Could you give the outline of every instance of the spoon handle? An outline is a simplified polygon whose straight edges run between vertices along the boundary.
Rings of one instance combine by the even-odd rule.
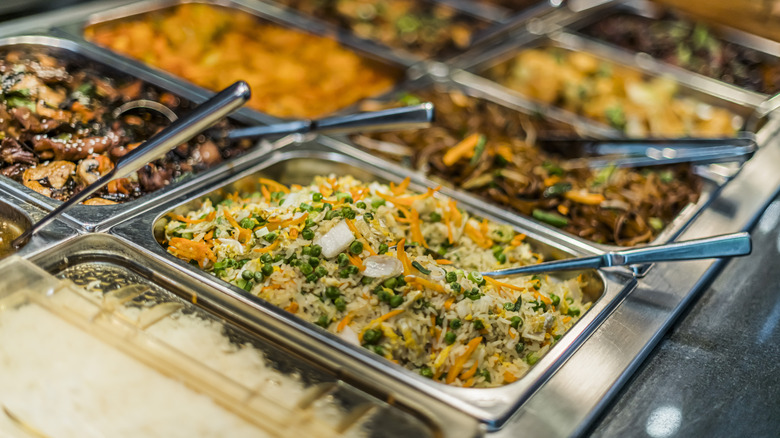
[[[326,133],[342,133],[369,132],[420,128],[429,126],[434,117],[434,107],[432,103],[428,102],[419,105],[338,116],[314,120],[304,120],[278,123],[265,126],[257,126],[232,130],[223,134],[228,139],[251,138],[272,135],[278,135],[315,132]]]
[[[502,277],[559,271],[589,269],[659,262],[692,260],[749,255],[752,250],[752,242],[749,233],[743,232],[686,241],[606,253],[602,255],[568,259],[481,273],[485,277]]]
[[[200,105],[188,115],[177,120],[150,139],[128,153],[118,161],[113,169],[57,207],[28,229],[14,241],[13,245],[17,247],[24,243],[35,233],[50,223],[65,211],[87,199],[113,179],[125,177],[180,144],[184,143],[243,105],[250,98],[250,88],[245,82],[239,81],[220,92]]]

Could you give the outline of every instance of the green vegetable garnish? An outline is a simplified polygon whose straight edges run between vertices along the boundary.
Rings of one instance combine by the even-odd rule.
[[[547,212],[543,210],[539,209],[534,209],[532,213],[533,218],[557,227],[564,227],[568,225],[568,219],[561,215],[556,213],[551,212]]]
[[[359,241],[355,240],[350,244],[349,249],[350,253],[354,255],[358,255],[362,253],[363,251],[363,243]]]
[[[413,261],[412,264],[412,266],[422,273],[426,275],[429,275],[431,272],[431,270],[424,268],[419,262],[415,261]]]
[[[445,342],[449,345],[453,344],[454,343],[456,339],[456,335],[452,332],[447,332],[445,335]]]

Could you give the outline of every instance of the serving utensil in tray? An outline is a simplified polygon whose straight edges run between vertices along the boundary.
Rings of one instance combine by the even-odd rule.
[[[59,217],[62,213],[85,200],[112,180],[125,177],[169,150],[185,142],[240,107],[249,99],[250,93],[249,87],[245,82],[239,81],[214,96],[196,108],[192,113],[178,120],[160,132],[148,141],[142,144],[117,161],[115,167],[53,210],[26,230],[14,240],[13,246],[18,248],[25,244],[31,236]]]
[[[584,138],[562,139],[540,139],[540,145],[546,149],[560,153],[565,156],[588,157],[571,159],[567,164],[569,168],[589,167],[598,168],[611,166],[622,167],[638,167],[675,164],[688,162],[697,164],[727,162],[744,162],[758,149],[754,134],[742,131],[734,138],[697,138],[663,139],[646,138],[640,139],[611,139],[597,140]]]
[[[214,130],[209,133],[212,138],[223,138],[231,140],[246,138],[256,138],[268,136],[280,136],[292,134],[323,133],[337,134],[342,133],[413,129],[427,127],[434,120],[434,107],[432,103],[427,102],[422,104],[405,107],[343,115],[318,119],[312,119],[275,123],[263,126],[256,126],[226,130]],[[170,109],[154,101],[143,99],[139,99],[122,105],[114,113],[115,118],[126,112],[140,108],[155,111],[159,113],[173,122],[178,118]]]
[[[620,251],[608,252],[601,255],[548,262],[538,264],[480,273],[484,277],[502,277],[560,271],[588,269],[592,268],[597,269],[609,267],[670,261],[696,260],[701,259],[740,256],[751,254],[752,242],[748,232],[740,232],[725,235],[645,247]]]

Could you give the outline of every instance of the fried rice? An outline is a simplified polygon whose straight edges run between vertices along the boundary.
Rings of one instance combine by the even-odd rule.
[[[543,257],[533,251],[524,236],[508,226],[477,218],[458,208],[456,202],[431,190],[421,194],[408,191],[408,179],[399,184],[364,183],[349,176],[316,176],[311,186],[287,186],[261,177],[257,193],[231,194],[217,204],[206,198],[199,209],[171,216],[165,227],[165,242],[170,253],[301,318],[422,375],[447,384],[468,387],[494,387],[511,383],[521,378],[578,319],[592,305],[582,293],[587,281],[581,276],[566,280],[545,276],[510,277],[498,280],[481,276],[479,272],[541,262]]]

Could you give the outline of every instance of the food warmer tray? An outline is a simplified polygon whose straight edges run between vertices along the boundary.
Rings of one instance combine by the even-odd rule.
[[[450,195],[457,192],[459,197],[467,204],[480,211],[491,211],[494,215],[518,223],[525,229],[541,229],[554,230],[565,245],[576,249],[580,255],[601,254],[606,251],[614,251],[627,248],[622,246],[595,243],[519,213],[500,207],[474,194],[445,184],[442,193]],[[404,90],[413,93],[417,91],[433,90],[444,92],[457,90],[467,95],[495,103],[527,115],[540,114],[532,109],[532,103],[498,92],[494,86],[484,87],[482,79],[470,77],[456,73],[456,80],[428,75],[406,84]],[[657,235],[651,244],[661,244],[673,240],[690,222],[699,213],[704,210],[715,195],[740,169],[735,165],[724,165],[710,166],[702,165],[696,167],[703,182],[700,198],[695,204],[691,204],[681,210],[668,226]],[[585,118],[566,113],[559,118],[550,117],[569,126],[580,135],[591,137],[613,137],[619,135],[617,131],[608,127],[602,127]],[[337,147],[358,147],[346,136],[323,136],[319,140],[325,144]],[[644,272],[638,266],[636,272]]]
[[[287,160],[343,160],[346,166],[359,164],[381,179],[397,181],[409,175],[417,188],[434,185],[422,176],[375,158],[340,142],[312,142],[300,145],[288,138],[275,144],[272,152],[257,149],[233,161],[209,170],[149,201],[111,217],[92,219],[85,214],[85,223],[98,224],[96,236],[78,237],[87,231],[81,220],[72,218],[57,223],[35,237],[17,254],[43,264],[53,246],[74,249],[79,242],[86,242],[80,251],[102,253],[98,240],[110,241],[123,255],[132,252],[143,273],[153,279],[171,278],[211,304],[207,310],[216,313],[226,311],[226,317],[334,373],[346,382],[372,394],[395,401],[403,408],[442,419],[444,436],[513,436],[520,433],[544,436],[564,436],[581,433],[622,386],[685,307],[717,271],[721,263],[710,260],[680,263],[657,263],[642,279],[616,268],[593,274],[605,284],[600,300],[524,378],[506,387],[476,390],[446,387],[434,384],[356,348],[347,345],[311,325],[300,322],[257,299],[168,255],[153,237],[152,228],[156,219],[173,208],[256,171],[278,169]],[[777,137],[780,122],[771,117],[758,133],[759,151],[729,183],[725,185],[677,237],[682,240],[748,229],[780,187],[780,176],[773,167],[780,159],[780,141]],[[84,22],[86,16],[130,3],[126,1],[95,3],[0,25],[0,36],[35,32],[57,34],[65,44],[73,44],[81,50],[97,53],[124,69],[142,69],[174,91],[188,91],[202,100],[209,94],[173,78],[162,76],[88,44],[63,38],[65,32],[49,30],[58,22]],[[508,213],[491,209],[488,215],[523,230],[552,255],[577,255],[589,252],[557,230],[537,227],[525,229],[527,222]],[[22,209],[35,219],[51,208],[1,179],[0,192],[6,201]],[[461,192],[452,193],[464,206],[475,209]],[[240,116],[254,121],[252,112],[243,111]],[[482,423],[478,430],[473,428],[474,419]],[[472,66],[483,60],[475,56]]]

